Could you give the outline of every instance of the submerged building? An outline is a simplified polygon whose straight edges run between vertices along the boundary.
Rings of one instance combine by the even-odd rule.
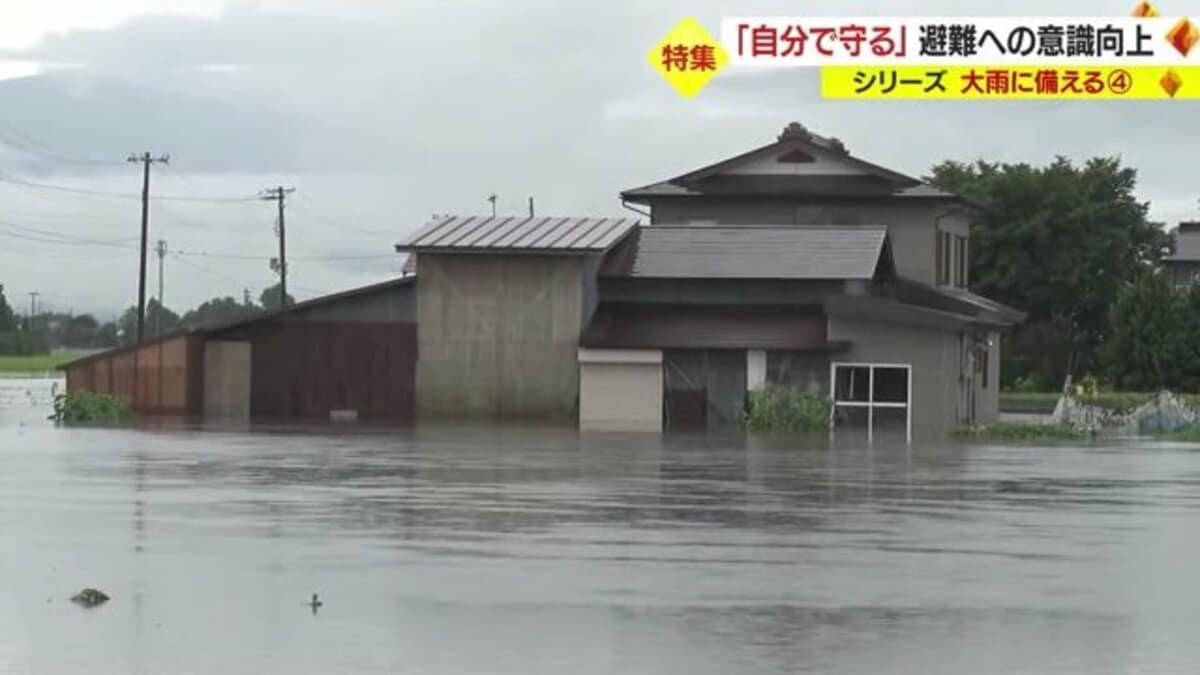
[[[410,256],[415,277],[296,305],[281,313],[187,334],[184,364],[189,413],[288,418],[334,415],[426,420],[489,419],[577,424],[584,429],[648,431],[737,427],[742,419],[748,390],[775,385],[797,387],[833,399],[837,427],[912,435],[940,434],[957,425],[992,421],[998,414],[999,335],[1024,318],[1021,313],[968,292],[969,208],[956,196],[851,155],[841,143],[792,124],[772,143],[682,175],[620,193],[624,204],[640,218],[437,217],[395,247]],[[128,352],[111,352],[67,365],[69,387],[103,390],[96,373]]]

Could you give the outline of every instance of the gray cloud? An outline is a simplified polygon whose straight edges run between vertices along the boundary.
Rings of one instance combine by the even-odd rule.
[[[0,84],[9,126],[63,155],[111,158],[141,148],[173,152],[175,161],[155,189],[193,195],[250,194],[271,183],[295,184],[306,198],[289,211],[294,255],[389,255],[391,242],[435,212],[484,212],[488,193],[497,192],[503,212],[521,212],[532,195],[543,213],[619,214],[618,190],[677,174],[770,140],[789,119],[842,138],[855,153],[917,175],[944,158],[1045,162],[1058,153],[1079,159],[1098,154],[1118,154],[1140,171],[1143,192],[1157,218],[1172,222],[1196,212],[1187,154],[1178,149],[1196,123],[1184,105],[1121,103],[853,103],[820,101],[814,72],[723,73],[694,101],[681,100],[645,65],[645,52],[678,20],[691,13],[715,31],[722,15],[830,13],[827,3],[701,3],[671,8],[643,1],[610,2],[579,9],[549,2],[470,3],[301,0],[274,4],[271,11],[238,5],[216,19],[142,16],[109,30],[68,32],[8,57],[85,65],[34,81]],[[35,288],[99,307],[117,307],[132,298],[130,250],[73,248],[0,238],[1,281],[19,293]],[[155,231],[180,249],[272,253],[271,213],[261,205],[212,207],[183,203],[155,215]],[[16,216],[79,236],[136,234],[136,203],[109,203],[0,185]],[[169,263],[173,304],[186,304],[273,281],[263,261],[190,258]],[[393,274],[396,262],[386,259],[295,261],[293,284],[317,293]],[[136,191],[137,176],[131,167],[100,175],[12,151],[0,153],[0,174],[31,171],[43,181]],[[838,3],[838,14],[1029,14],[1043,13],[1041,3],[971,4],[942,2]],[[1089,15],[1114,13],[1108,1],[1056,3],[1055,13]],[[49,278],[24,252],[79,260]],[[237,66],[229,72],[200,70],[212,64]]]

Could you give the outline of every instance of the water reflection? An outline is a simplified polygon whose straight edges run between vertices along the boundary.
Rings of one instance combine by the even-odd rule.
[[[1007,672],[1187,672],[1200,654],[1192,637],[1200,622],[1190,591],[1200,557],[1193,526],[1200,511],[1200,455],[1190,446],[1155,443],[1038,448],[831,444],[829,440],[714,435],[670,436],[579,434],[564,429],[257,427],[251,433],[164,423],[138,430],[54,429],[24,394],[0,384],[0,672],[454,673]],[[98,611],[84,612],[64,599],[84,585],[102,586],[115,599]],[[314,592],[327,604],[316,616],[304,605]]]

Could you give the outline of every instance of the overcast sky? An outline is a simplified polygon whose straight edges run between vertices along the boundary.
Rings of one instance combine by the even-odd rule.
[[[1155,218],[1169,223],[1198,216],[1192,140],[1200,125],[1194,103],[955,102],[861,103],[820,101],[813,71],[723,72],[695,100],[683,101],[645,64],[645,52],[682,17],[693,14],[716,34],[723,15],[843,15],[1039,14],[1041,2],[705,2],[669,3],[621,0],[599,3],[408,0],[279,0],[251,2],[212,0],[8,0],[0,28],[0,146],[0,198],[0,278],[13,305],[27,307],[29,290],[42,292],[43,306],[112,315],[135,300],[139,206],[136,197],[73,193],[14,184],[11,180],[133,195],[141,188],[138,168],[121,162],[131,150],[171,153],[171,166],[154,170],[154,193],[187,199],[248,197],[273,184],[297,187],[288,216],[290,285],[300,299],[384,279],[397,272],[390,245],[433,213],[485,213],[493,191],[501,213],[523,212],[532,195],[541,214],[620,215],[619,190],[679,174],[771,140],[790,119],[842,140],[858,156],[919,176],[943,158],[1044,162],[1059,154],[1081,160],[1097,154],[1118,155],[1140,171],[1140,191]],[[210,203],[180,200],[155,203],[151,239],[167,239],[166,302],[183,310],[211,296],[257,292],[275,281],[267,260],[276,251],[272,205],[257,201]],[[1122,15],[1129,9],[1121,2],[1055,2],[1055,15]],[[1167,14],[1188,10],[1164,0],[1159,7]],[[157,264],[151,264],[150,294],[157,290]]]

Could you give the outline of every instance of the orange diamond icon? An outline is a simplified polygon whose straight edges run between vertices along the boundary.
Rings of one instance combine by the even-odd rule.
[[[1153,18],[1159,15],[1155,6],[1149,2],[1145,1],[1136,3],[1131,13],[1132,16],[1136,18]]]
[[[1168,69],[1159,80],[1159,84],[1169,96],[1173,98],[1182,86],[1183,82],[1181,77],[1177,71],[1173,69]]]
[[[1200,31],[1196,27],[1187,17],[1179,19],[1166,34],[1167,41],[1178,50],[1181,54],[1186,57],[1190,51],[1200,40]]]

